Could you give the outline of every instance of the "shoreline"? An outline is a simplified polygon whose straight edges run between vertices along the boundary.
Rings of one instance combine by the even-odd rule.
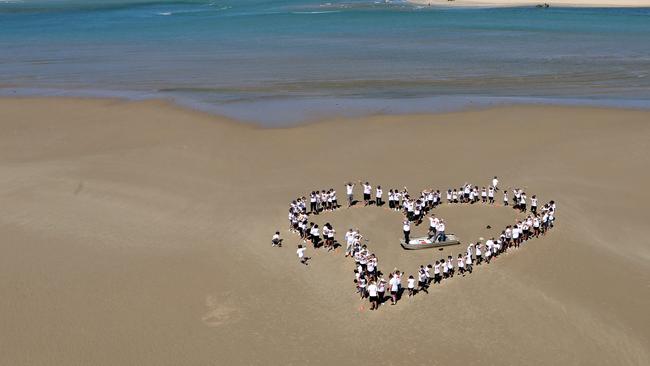
[[[23,101],[23,102],[50,103],[58,101],[68,104],[91,102],[109,105],[117,105],[138,107],[143,106],[154,106],[195,115],[201,118],[233,126],[241,126],[264,130],[287,129],[306,127],[313,125],[336,123],[336,124],[362,120],[390,120],[431,118],[484,112],[494,110],[521,109],[539,109],[550,108],[554,109],[599,110],[605,111],[610,110],[618,110],[624,112],[650,112],[650,105],[646,107],[611,106],[602,105],[547,103],[542,102],[538,103],[499,103],[479,105],[469,105],[463,108],[445,110],[433,112],[393,113],[370,113],[354,115],[335,115],[278,124],[272,124],[250,120],[235,118],[228,115],[210,112],[203,109],[180,103],[172,98],[162,98],[154,97],[138,99],[134,99],[123,97],[71,96],[15,96],[15,97],[0,95],[0,102]]]
[[[242,123],[271,128],[282,128],[302,125],[329,119],[354,119],[377,116],[433,115],[481,110],[502,107],[529,106],[541,106],[576,107],[630,110],[650,110],[650,99],[603,98],[522,97],[477,95],[459,95],[401,98],[377,98],[313,97],[276,99],[269,101],[261,100],[249,102],[210,104],[176,96],[165,96],[155,92],[102,91],[94,90],[81,92],[77,90],[42,89],[36,90],[15,88],[13,93],[0,89],[0,99],[80,99],[119,100],[128,102],[159,101],[171,104],[183,109],[191,110]]]
[[[455,0],[451,1],[443,0],[405,0],[411,4],[438,7],[448,7],[485,8],[508,7],[534,7],[541,4],[549,4],[551,8],[559,7],[566,8],[645,8],[650,7],[650,1],[646,0],[622,0],[618,1],[610,0],[520,0]]]

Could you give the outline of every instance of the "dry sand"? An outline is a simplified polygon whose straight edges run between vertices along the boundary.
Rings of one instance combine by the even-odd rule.
[[[540,4],[548,4],[553,7],[557,6],[570,7],[650,7],[650,0],[456,0],[452,1],[444,0],[407,0],[410,2],[416,4],[438,6],[459,6],[492,7],[525,6],[534,6]]]
[[[650,202],[650,113],[646,111],[538,106],[507,107],[429,116],[372,117],[324,122],[285,129],[266,129],[239,124],[156,101],[139,102],[63,99],[0,99],[0,326],[2,365],[204,365],[257,364],[270,365],[337,364],[540,365],[650,365],[650,257],[647,212]],[[545,202],[554,198],[558,203],[558,226],[544,239],[536,240],[461,279],[453,279],[425,295],[370,313],[353,291],[352,264],[339,253],[307,252],[314,259],[308,268],[297,263],[294,237],[285,231],[288,200],[311,189],[335,187],[344,199],[344,180],[365,179],[385,187],[444,188],[468,181],[483,185],[496,173],[505,187],[522,186]],[[318,218],[333,222],[341,235],[348,226],[358,226],[365,232],[384,269],[397,266],[411,274],[417,265],[439,257],[440,252],[405,252],[396,245],[401,233],[400,216],[378,208],[357,208]],[[516,216],[509,208],[445,207],[437,211],[448,220],[448,229],[467,241],[487,234],[486,223],[498,229]],[[286,247],[270,248],[270,235],[281,227]]]

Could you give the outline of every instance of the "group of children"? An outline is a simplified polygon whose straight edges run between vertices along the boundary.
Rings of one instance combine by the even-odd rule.
[[[346,246],[345,257],[351,257],[355,260],[354,281],[357,291],[362,299],[368,298],[371,310],[375,310],[388,299],[394,306],[406,289],[409,298],[420,292],[428,293],[427,289],[432,284],[440,284],[442,280],[454,277],[456,273],[463,276],[472,272],[473,267],[484,263],[489,264],[492,259],[512,248],[517,248],[530,239],[543,235],[554,225],[556,205],[554,201],[544,204],[538,212],[538,199],[533,195],[530,200],[530,212],[526,218],[506,227],[497,238],[470,244],[465,253],[460,253],[455,259],[451,256],[437,260],[433,264],[421,265],[416,274],[407,277],[402,271],[395,269],[386,276],[378,268],[378,258],[365,246],[363,237],[358,229],[349,229],[344,236]],[[321,240],[321,231],[318,225],[308,220],[309,215],[339,208],[336,199],[336,192],[332,189],[325,191],[313,191],[310,195],[310,211],[307,211],[306,198],[302,197],[292,201],[289,211],[290,230],[299,234],[304,242],[298,246],[297,254],[301,262],[307,264],[309,259],[305,254],[307,241],[311,242],[314,248],[323,246],[331,250],[338,244],[335,239],[335,229],[328,223],[323,226]],[[426,190],[421,192],[419,196],[411,197],[405,187],[402,191],[391,189],[388,194],[389,209],[404,211],[405,219],[403,223],[406,243],[408,242],[411,222],[420,223],[428,211],[443,202],[439,190]],[[474,203],[481,202],[493,204],[495,193],[498,189],[498,178],[494,177],[490,186],[481,188],[466,183],[459,189],[447,190],[447,203]],[[383,206],[383,193],[380,186],[376,188],[374,201],[371,196],[372,187],[367,181],[363,186],[363,199],[365,205]],[[444,242],[445,221],[430,215],[429,237]],[[527,197],[522,189],[513,189],[512,206],[522,212],[527,212]],[[353,183],[346,183],[346,191],[349,207],[355,204]],[[504,189],[503,194],[504,205],[509,206],[508,194]],[[273,239],[274,244],[280,237],[277,232]],[[406,280],[406,288],[402,287],[402,280]]]

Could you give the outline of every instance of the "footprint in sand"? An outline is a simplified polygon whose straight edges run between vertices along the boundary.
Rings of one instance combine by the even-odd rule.
[[[206,296],[205,304],[209,311],[201,318],[204,324],[210,327],[216,327],[231,323],[236,322],[241,318],[240,310],[234,306],[228,304],[224,304],[217,296],[211,295]],[[227,298],[227,296],[221,296],[221,298]]]

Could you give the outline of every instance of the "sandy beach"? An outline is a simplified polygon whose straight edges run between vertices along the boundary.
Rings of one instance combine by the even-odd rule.
[[[410,2],[416,4],[438,6],[495,7],[522,6],[535,6],[541,4],[548,4],[553,7],[557,6],[566,7],[650,7],[650,1],[646,0],[549,0],[545,1],[533,0],[455,0],[451,1],[445,0],[407,0]]]
[[[0,248],[0,342],[4,365],[347,365],[422,364],[447,365],[650,365],[650,251],[646,210],[650,202],[650,112],[639,110],[542,106],[514,106],[432,115],[381,116],[321,121],[289,128],[267,129],[180,108],[161,100],[134,102],[109,99],[0,98]],[[308,250],[311,266],[299,265],[295,254],[296,237],[287,231],[286,213],[288,201],[313,189],[336,188],[343,198],[345,180],[366,180],[387,187],[448,188],[467,181],[485,185],[497,174],[504,187],[520,186],[546,200],[558,202],[558,226],[548,235],[502,257],[464,279],[447,281],[427,294],[370,312],[354,293],[351,262],[343,259],[343,253]],[[385,268],[398,267],[408,273],[440,253],[400,249],[401,216],[380,208],[354,208],[318,217],[319,222],[330,221],[341,235],[350,226],[360,227]],[[448,222],[448,229],[468,241],[490,234],[485,225],[500,228],[515,217],[512,209],[479,207],[444,207],[437,210]],[[279,228],[286,245],[272,249],[269,237]]]

